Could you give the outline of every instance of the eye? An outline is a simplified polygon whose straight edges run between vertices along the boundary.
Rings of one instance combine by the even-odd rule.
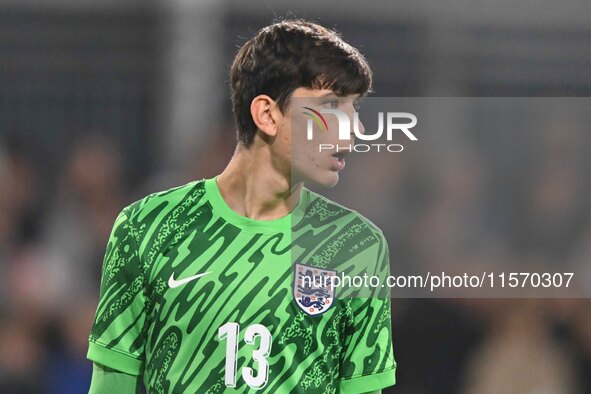
[[[339,102],[338,104],[338,100],[334,99],[335,100],[329,100],[324,102],[322,105],[323,108],[334,109],[338,108]]]

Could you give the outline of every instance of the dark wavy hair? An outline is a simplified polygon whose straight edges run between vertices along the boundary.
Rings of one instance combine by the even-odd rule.
[[[250,113],[251,102],[257,95],[266,94],[277,102],[280,109],[284,113],[289,98],[295,89],[302,87],[313,89],[330,89],[340,96],[355,94],[365,95],[371,90],[372,78],[371,70],[364,56],[355,48],[345,42],[338,33],[314,23],[302,20],[285,20],[263,28],[240,48],[231,67],[230,76],[233,110],[237,128],[237,137],[239,142],[247,146],[254,140],[257,130]]]

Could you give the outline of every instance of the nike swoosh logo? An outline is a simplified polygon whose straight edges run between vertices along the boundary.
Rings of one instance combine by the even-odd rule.
[[[172,273],[168,281],[168,284],[170,288],[175,288],[185,284],[196,279],[208,274],[212,272],[205,272],[179,280],[175,280],[174,277],[174,273]]]

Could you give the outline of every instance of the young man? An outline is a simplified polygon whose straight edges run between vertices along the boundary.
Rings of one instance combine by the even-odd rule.
[[[232,99],[237,126],[238,145],[229,165],[219,176],[148,196],[124,209],[116,220],[105,258],[99,305],[90,337],[88,357],[95,365],[90,393],[136,393],[141,379],[149,393],[208,393],[260,391],[266,393],[354,393],[376,392],[395,383],[395,363],[391,341],[389,296],[348,297],[330,285],[309,286],[302,283],[304,275],[320,278],[344,272],[388,272],[388,247],[380,230],[361,216],[302,187],[304,182],[334,186],[344,165],[344,152],[318,152],[318,142],[336,143],[338,137],[330,120],[328,128],[313,141],[306,140],[304,125],[307,119],[296,100],[308,99],[311,107],[339,109],[352,116],[355,101],[371,89],[371,72],[363,56],[332,31],[312,23],[296,20],[280,22],[262,29],[239,50],[231,70]]]

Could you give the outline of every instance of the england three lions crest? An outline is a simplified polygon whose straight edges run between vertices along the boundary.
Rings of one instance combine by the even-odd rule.
[[[296,263],[294,267],[293,293],[294,299],[299,308],[309,315],[314,316],[321,315],[331,308],[335,301],[335,290],[333,284],[333,279],[336,275],[336,271],[323,269]]]

